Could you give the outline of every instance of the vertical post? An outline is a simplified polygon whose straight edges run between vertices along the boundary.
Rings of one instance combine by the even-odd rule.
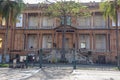
[[[64,12],[64,17],[63,15],[64,20],[63,18],[64,22],[63,24],[65,25],[63,25],[62,36],[62,49],[61,60],[62,62],[66,62],[65,51],[65,38],[66,26],[66,14],[65,10],[63,10]],[[64,3],[63,2],[63,4],[64,4]]]
[[[75,44],[73,44],[73,69],[76,69],[76,64],[75,53]]]
[[[39,52],[38,50],[39,54],[39,67],[42,68],[42,50],[41,48]]]
[[[117,11],[118,5],[117,4],[117,0],[115,0],[115,12],[116,18],[115,16],[116,20],[116,47],[117,59],[117,66],[120,71],[120,61],[119,48],[119,39],[118,41],[119,38],[118,33],[119,35],[118,26],[118,16]]]
[[[110,53],[110,17],[108,15],[108,20],[107,24],[108,28],[109,31],[107,35],[108,35],[108,49]]]
[[[28,68],[28,55],[26,55],[26,59],[25,64],[26,68]]]

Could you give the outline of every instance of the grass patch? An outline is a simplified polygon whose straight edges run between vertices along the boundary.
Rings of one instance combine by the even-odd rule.
[[[116,67],[114,67],[114,69],[120,71],[120,68]]]
[[[0,67],[9,67],[9,64],[0,64]]]

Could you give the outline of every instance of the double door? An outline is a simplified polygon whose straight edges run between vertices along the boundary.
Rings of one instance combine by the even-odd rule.
[[[58,33],[57,39],[58,37],[57,41],[58,47],[61,48],[62,48],[63,44],[64,46],[64,48],[67,49],[73,48],[73,34],[71,33],[67,34],[69,33],[66,33],[64,38],[63,40],[62,33],[60,33],[59,35]],[[63,41],[64,39],[64,43]]]

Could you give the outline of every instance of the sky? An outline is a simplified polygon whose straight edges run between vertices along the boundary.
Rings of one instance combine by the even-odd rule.
[[[44,2],[46,0],[22,0],[26,3],[35,3]],[[95,1],[96,2],[100,2],[102,0],[73,0],[71,1],[75,1],[86,2]],[[47,0],[52,2],[53,1],[61,1],[59,0]],[[69,1],[71,0],[67,0],[65,1]]]

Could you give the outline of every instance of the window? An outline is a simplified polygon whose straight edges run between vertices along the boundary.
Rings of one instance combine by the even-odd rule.
[[[120,13],[118,13],[118,26],[120,26]],[[116,26],[115,21],[112,20],[112,26]]]
[[[43,35],[42,49],[43,48],[52,48],[52,35]]]
[[[86,42],[81,42],[80,47],[82,48],[86,48]]]
[[[2,48],[2,38],[0,38],[0,48]]]
[[[71,25],[71,17],[69,16],[67,16],[67,22],[66,20],[67,24],[67,25]]]
[[[37,48],[37,42],[38,44],[37,40],[38,42],[37,37],[37,35],[28,35],[28,48],[30,49],[34,48],[32,49]]]
[[[3,18],[2,21],[2,26],[5,26],[6,24],[5,18]]]
[[[24,62],[25,59],[26,61],[26,56],[20,56],[20,62]]]
[[[43,27],[47,27],[54,26],[54,19],[52,18],[47,17],[43,17]]]
[[[94,28],[105,28],[105,21],[102,15],[98,15],[94,16]]]
[[[90,28],[90,17],[79,17],[78,19],[77,17],[77,22],[79,27],[82,28]]]
[[[90,36],[85,34],[81,35],[80,35],[79,48],[83,48],[90,49]]]
[[[96,46],[96,50],[99,51],[105,51],[106,49],[106,35],[99,34],[101,35],[96,35],[96,43],[95,41]]]
[[[23,15],[22,14],[17,17],[16,27],[22,27]]]
[[[66,25],[71,25],[71,17],[70,16],[66,16]],[[61,17],[61,24],[64,25],[64,17]]]
[[[38,24],[38,17],[35,15],[30,15],[29,18],[29,29],[33,29],[37,28]]]
[[[69,38],[65,38],[65,46],[64,44],[65,48],[65,49],[69,49]]]

